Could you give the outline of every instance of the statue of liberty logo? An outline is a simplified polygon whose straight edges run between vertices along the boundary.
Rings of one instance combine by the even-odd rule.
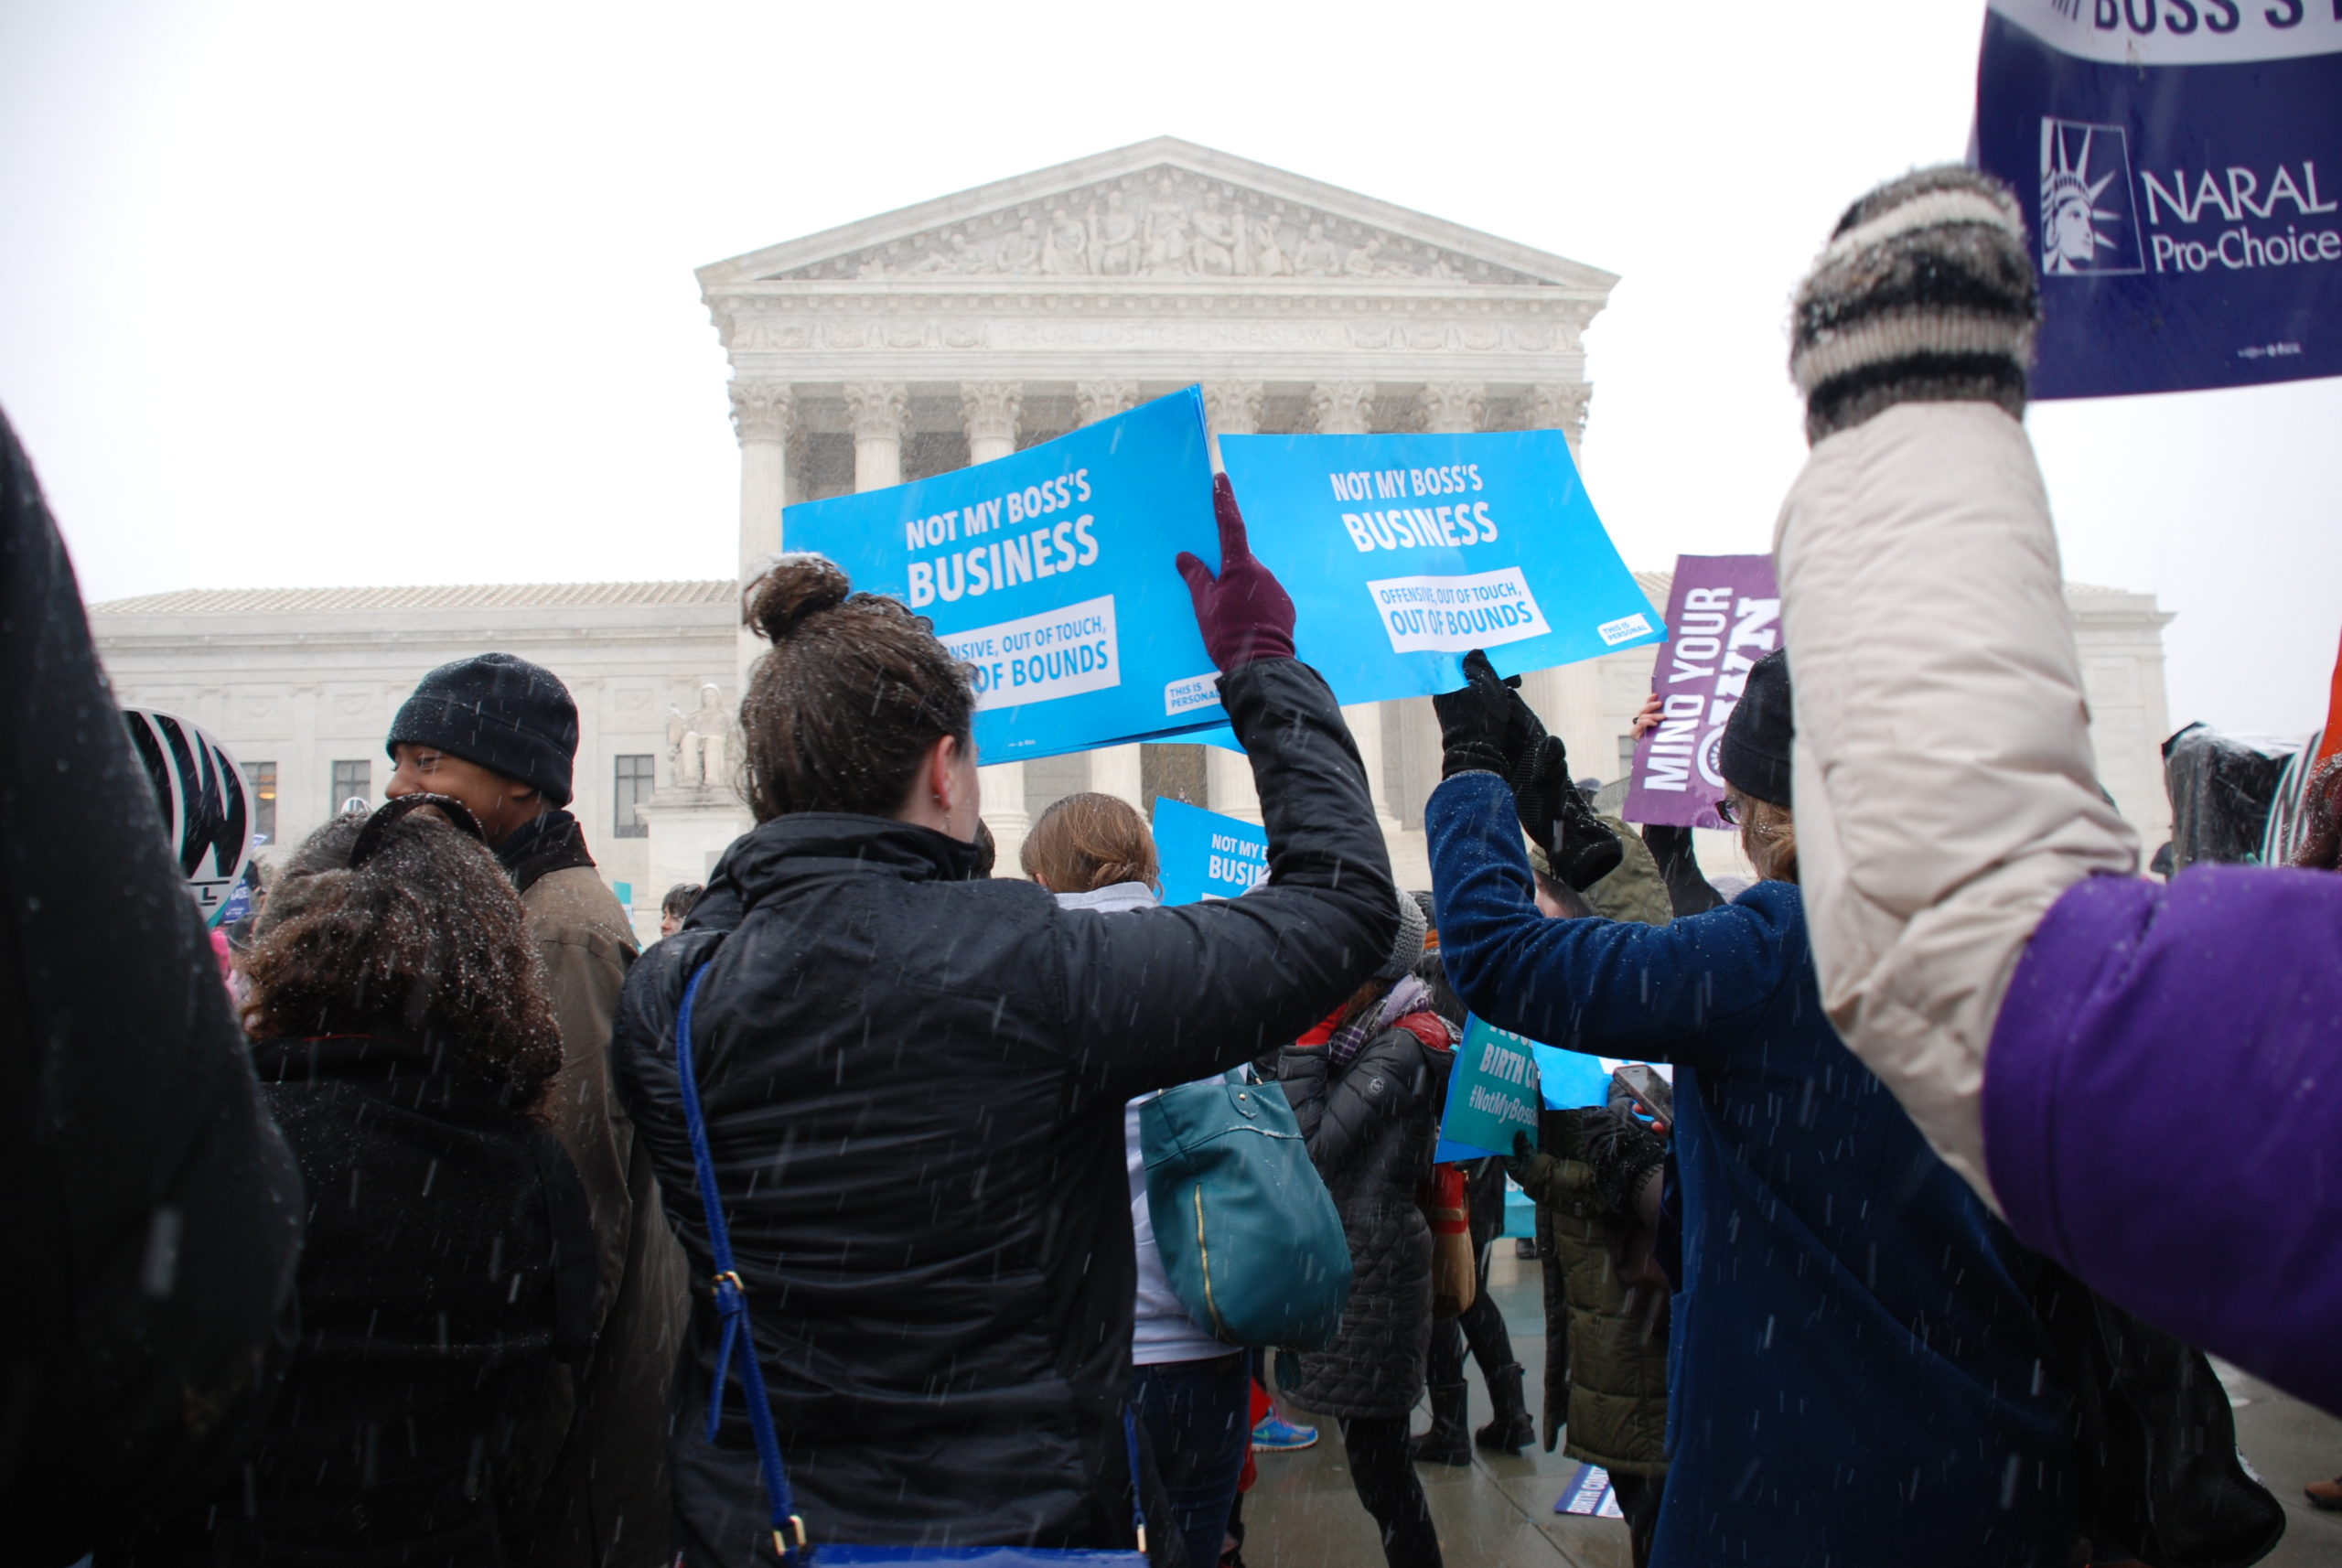
[[[2138,271],[2135,237],[2122,231],[2129,189],[2126,138],[2121,126],[2086,124],[2044,118],[2042,122],[2040,209],[2043,273],[2048,276]]]

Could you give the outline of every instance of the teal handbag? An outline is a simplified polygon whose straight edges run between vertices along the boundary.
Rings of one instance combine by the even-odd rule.
[[[1232,1077],[1169,1089],[1141,1105],[1142,1153],[1155,1241],[1170,1286],[1194,1320],[1227,1344],[1316,1351],[1333,1343],[1350,1291],[1353,1268],[1338,1212],[1311,1158],[1282,1086],[1241,1083]]]

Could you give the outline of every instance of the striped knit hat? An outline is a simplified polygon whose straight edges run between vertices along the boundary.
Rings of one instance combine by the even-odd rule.
[[[1955,165],[1918,170],[1872,191],[1848,209],[1796,296],[1790,370],[1807,402],[1809,443],[1858,425],[1901,402],[1983,401],[2022,418],[2040,298],[2021,209],[2006,187],[1988,176]]]

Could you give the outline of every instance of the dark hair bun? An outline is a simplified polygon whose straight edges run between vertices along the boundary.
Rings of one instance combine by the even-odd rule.
[[[778,643],[793,633],[809,617],[836,608],[846,601],[853,589],[844,570],[825,557],[811,553],[780,555],[745,592],[745,620],[770,642]]]

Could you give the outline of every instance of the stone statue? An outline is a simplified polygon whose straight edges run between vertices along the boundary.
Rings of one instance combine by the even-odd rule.
[[[673,785],[678,788],[705,788],[720,786],[724,782],[726,758],[734,729],[734,717],[722,702],[720,688],[711,682],[699,687],[699,706],[688,715],[671,706],[667,728]]]
[[[1043,254],[1043,271],[1057,275],[1086,274],[1090,271],[1088,231],[1080,216],[1069,210],[1053,214],[1049,235]]]
[[[1343,270],[1343,253],[1341,248],[1327,239],[1323,223],[1314,222],[1308,226],[1305,240],[1300,247],[1295,263],[1295,271],[1306,275],[1324,276],[1335,275]]]
[[[1107,275],[1131,275],[1140,271],[1139,219],[1125,209],[1123,193],[1110,193],[1105,211],[1097,220],[1097,271]]]
[[[1030,274],[1036,268],[1041,256],[1042,245],[1037,220],[1027,218],[1001,242],[998,255],[1000,270],[1014,275]]]
[[[1250,226],[1255,238],[1251,258],[1251,272],[1259,276],[1284,276],[1292,274],[1293,265],[1279,243],[1277,224],[1272,220],[1262,220]]]
[[[1146,221],[1146,267],[1149,272],[1178,273],[1187,271],[1188,230],[1185,213],[1176,206],[1165,204],[1153,207],[1148,212]]]
[[[1236,271],[1238,248],[1241,242],[1241,217],[1206,203],[1198,205],[1192,213],[1194,270],[1202,275],[1228,276]]]

